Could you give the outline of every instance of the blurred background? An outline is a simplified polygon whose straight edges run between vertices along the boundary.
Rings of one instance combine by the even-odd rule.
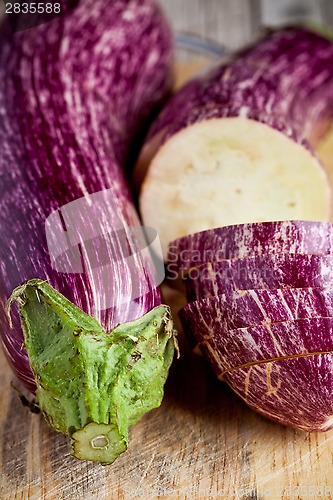
[[[258,32],[261,26],[275,26],[284,23],[311,20],[333,27],[333,0],[157,0],[164,8],[177,32],[184,32],[203,36],[231,49],[235,49],[251,40]],[[4,14],[5,0],[0,0],[0,17]]]

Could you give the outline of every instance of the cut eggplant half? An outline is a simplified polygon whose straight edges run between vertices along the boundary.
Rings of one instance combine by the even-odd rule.
[[[280,288],[303,288],[316,287],[320,288],[329,287],[333,284],[333,256],[327,255],[269,254],[229,260],[225,260],[203,264],[199,267],[188,270],[185,280],[185,284],[188,302],[190,302],[220,295],[235,290],[256,290],[261,289],[266,290]]]
[[[171,99],[153,125],[138,163],[147,172],[141,188],[140,209],[145,224],[157,228],[166,254],[168,243],[176,238],[210,228],[241,223],[298,219],[325,221],[329,220],[331,206],[330,187],[327,175],[313,149],[328,131],[333,120],[333,43],[325,37],[309,29],[297,27],[270,32],[252,46],[238,53],[230,60],[189,82]]]

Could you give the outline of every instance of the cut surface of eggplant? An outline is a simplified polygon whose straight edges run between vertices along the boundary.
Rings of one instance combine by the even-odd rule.
[[[326,175],[316,156],[310,151],[282,133],[262,123],[240,117],[235,118],[215,118],[197,123],[184,129],[173,136],[159,151],[152,162],[141,192],[140,204],[143,217],[146,223],[158,229],[164,251],[170,241],[181,236],[220,226],[242,223],[298,219],[303,220],[328,220],[330,212],[330,189]],[[169,221],[172,213],[172,225]]]

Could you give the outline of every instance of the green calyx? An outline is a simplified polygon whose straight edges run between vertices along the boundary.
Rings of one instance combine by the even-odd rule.
[[[139,319],[119,326],[109,333],[105,332],[97,320],[86,314],[44,281],[34,279],[26,282],[16,289],[7,303],[8,315],[13,302],[17,302],[24,335],[24,343],[37,387],[36,395],[39,406],[53,428],[71,437],[72,455],[80,459],[109,464],[127,449],[129,427],[134,424],[147,412],[161,404],[169,368],[174,356],[175,341],[170,309],[163,305],[156,307]]]

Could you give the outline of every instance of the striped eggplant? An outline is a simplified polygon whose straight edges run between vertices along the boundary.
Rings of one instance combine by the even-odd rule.
[[[205,340],[204,344],[214,356],[219,365],[219,371],[218,376],[222,379],[225,373],[248,364],[258,364],[270,360],[301,356],[323,352],[327,353],[333,351],[333,317],[316,317],[259,325],[231,330],[225,334],[217,335],[213,338]]]
[[[185,285],[188,302],[199,300],[229,292],[235,290],[239,290],[289,288],[328,287],[333,284],[333,255],[313,255],[291,254],[268,254],[214,262],[210,262],[188,270],[185,277]]]
[[[330,187],[326,174],[313,149],[328,130],[333,119],[333,43],[319,32],[303,27],[291,27],[269,32],[253,45],[235,54],[228,60],[185,85],[166,106],[152,128],[137,167],[147,171],[141,188],[140,207],[144,222],[156,228],[161,236],[164,253],[169,242],[179,237],[210,228],[239,223],[297,219],[327,221],[330,216]]]
[[[127,447],[128,428],[146,412],[160,404],[164,385],[173,355],[172,324],[168,307],[162,305],[158,286],[161,280],[150,250],[158,248],[156,233],[143,233],[126,178],[125,167],[152,116],[170,91],[172,80],[173,41],[170,27],[157,5],[151,0],[120,0],[108,4],[100,0],[81,0],[73,10],[51,22],[13,34],[8,23],[2,25],[0,35],[0,323],[5,353],[16,374],[31,391],[35,391],[39,406],[53,427],[71,436],[73,456],[109,464]]]
[[[290,426],[309,432],[326,431],[332,428],[333,398],[333,353],[318,352],[312,355],[308,355],[274,360],[252,365],[247,365],[226,373],[224,379],[232,388],[253,410],[266,417],[282,424]]]
[[[326,431],[333,428],[332,369],[333,335],[333,317],[317,317],[249,327],[230,331],[225,335],[215,337],[206,341],[203,345],[203,349],[218,377],[228,383],[231,387],[250,407],[262,415],[280,423],[311,432]]]
[[[333,428],[332,414],[333,401],[330,395],[332,375],[331,355],[333,344],[332,244],[333,226],[328,223],[304,221],[284,221],[280,222],[253,223],[217,228],[178,239],[170,245],[168,261],[169,278],[185,277],[185,284],[189,303],[180,310],[180,318],[185,332],[194,348],[199,345],[218,377],[227,382],[236,393],[255,411],[278,422],[308,431],[325,431]]]
[[[273,254],[298,254],[333,255],[333,224],[327,223],[293,220],[295,221],[282,221],[258,223],[248,223],[211,229],[179,238],[169,244],[167,263],[167,272],[172,281],[179,277],[180,272],[204,263],[212,262],[243,257]]]
[[[248,290],[239,290],[192,302],[184,306],[179,313],[184,330],[194,336],[197,343],[201,343],[209,339],[218,339],[229,336],[230,330],[254,326],[314,317],[333,317],[333,288],[284,288],[286,289]]]

